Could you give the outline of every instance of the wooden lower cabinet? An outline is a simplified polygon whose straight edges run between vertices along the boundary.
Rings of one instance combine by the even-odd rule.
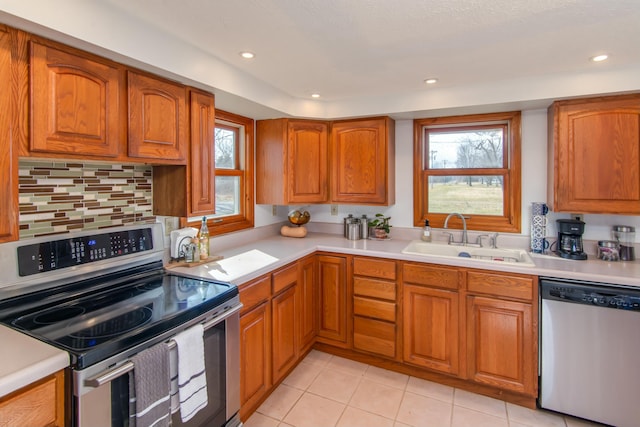
[[[538,338],[534,328],[532,304],[480,296],[467,296],[467,356],[468,376],[470,380],[502,389],[535,396],[537,395],[537,347],[534,340]]]
[[[296,291],[296,286],[292,286],[272,299],[272,336],[273,340],[272,349],[272,364],[273,380],[276,384],[296,364],[298,357],[298,346],[296,334],[297,326],[296,316],[297,312]]]
[[[317,306],[316,257],[312,256],[286,266],[276,271],[239,286],[240,299],[243,305],[240,320],[240,383],[241,406],[240,417],[243,422],[250,416],[272,391],[295,366],[314,343],[317,332]]]
[[[537,399],[538,297],[537,276],[477,269],[328,253],[310,255],[240,287],[240,298],[244,306],[241,316],[241,420],[245,421],[295,366],[312,346],[320,350],[403,373],[490,396],[533,408]]]
[[[251,413],[269,392],[272,384],[271,377],[271,308],[267,301],[240,317],[240,351],[241,385],[240,389],[241,397],[241,418],[245,419],[244,415]]]
[[[318,255],[318,280],[320,308],[319,313],[319,328],[317,341],[345,348],[350,347],[348,318],[349,320],[347,274],[347,256]]]
[[[403,358],[405,362],[449,374],[459,375],[459,344],[460,336],[458,304],[459,300],[458,292],[441,289],[435,289],[422,286],[405,284],[403,288],[404,315],[403,324]]]
[[[318,303],[319,297],[317,277],[317,261],[315,256],[311,256],[299,261],[299,274],[297,294],[299,312],[297,317],[298,325],[298,341],[300,354],[304,354],[314,344],[318,329]]]
[[[65,403],[64,398],[65,382],[64,371],[60,371],[10,395],[0,399],[0,426],[59,427],[65,426]]]
[[[398,345],[399,335],[397,321],[399,317],[397,299],[398,295],[396,279],[397,275],[395,261],[357,256],[353,260],[352,302],[353,320],[353,349],[393,359],[399,358]]]

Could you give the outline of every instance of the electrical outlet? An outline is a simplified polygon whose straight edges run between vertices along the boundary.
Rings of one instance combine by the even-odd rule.
[[[168,217],[164,219],[165,230],[165,234],[166,236],[170,236],[171,231],[172,231],[178,228],[177,220],[179,220],[177,218],[173,217]]]
[[[571,216],[572,219],[579,221],[584,221],[584,216],[585,215],[581,214],[572,213]]]
[[[337,216],[338,214],[338,205],[331,205],[331,215],[333,216]]]
[[[272,205],[272,216],[276,216],[277,214],[277,205]]]

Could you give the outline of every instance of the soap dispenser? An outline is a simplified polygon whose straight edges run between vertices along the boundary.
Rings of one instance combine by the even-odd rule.
[[[425,223],[425,224],[423,228],[421,238],[422,240],[427,242],[431,242],[432,238],[431,228],[429,224],[429,220],[427,219],[426,218]]]

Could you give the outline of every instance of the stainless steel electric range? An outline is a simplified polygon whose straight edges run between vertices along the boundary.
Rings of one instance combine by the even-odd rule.
[[[72,425],[83,427],[121,427],[129,424],[129,372],[133,370],[131,356],[160,342],[167,341],[180,332],[198,323],[204,324],[205,363],[209,405],[184,425],[191,426],[218,426],[239,424],[239,312],[241,307],[236,286],[223,282],[185,277],[168,272],[163,267],[164,248],[161,224],[147,224],[142,226],[124,227],[37,238],[0,245],[0,264],[4,267],[0,284],[0,322],[10,327],[68,352],[71,362],[69,369],[71,383]],[[183,425],[179,415],[174,414],[173,426]]]

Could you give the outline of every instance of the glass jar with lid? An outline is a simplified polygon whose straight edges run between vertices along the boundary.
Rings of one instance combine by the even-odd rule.
[[[635,227],[623,225],[614,225],[613,228],[613,235],[614,239],[618,242],[619,248],[620,260],[625,261],[631,261],[635,260],[635,252],[634,248],[635,236]]]

